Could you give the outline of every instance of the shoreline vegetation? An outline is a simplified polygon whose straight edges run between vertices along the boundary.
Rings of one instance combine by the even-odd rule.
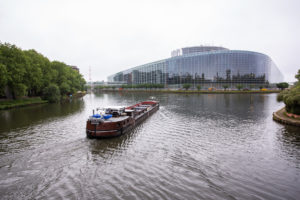
[[[35,105],[50,103],[49,102],[48,100],[44,100],[40,97],[24,97],[14,100],[0,100],[0,110],[5,110],[19,107],[23,107]],[[82,97],[86,95],[86,92],[77,92],[77,93],[71,96],[63,96],[60,102],[66,102],[71,100],[72,99],[77,99]]]
[[[64,101],[70,97],[78,95],[79,91],[86,91],[85,84],[86,82],[80,73],[78,68],[75,66],[71,66],[59,61],[51,61],[46,57],[33,49],[27,50],[23,50],[14,45],[7,43],[0,43],[0,108],[4,109],[48,102],[51,103]]]
[[[287,90],[282,91],[277,97],[277,99],[280,103],[282,101],[285,105],[285,107],[274,113],[273,114],[273,119],[281,123],[286,124],[297,126],[300,126],[300,68],[297,75],[296,73],[295,77],[298,81],[292,87]]]
[[[34,105],[48,103],[48,101],[47,100],[43,100],[39,97],[31,97],[33,98],[28,98],[13,100],[4,100],[0,101],[0,110],[4,110],[18,107],[22,107]]]
[[[282,91],[278,90],[181,90],[161,89],[100,89],[102,90],[97,90],[93,91],[96,93],[103,92],[152,92],[171,93],[191,94],[235,94],[256,93],[260,94],[271,93],[279,93]]]

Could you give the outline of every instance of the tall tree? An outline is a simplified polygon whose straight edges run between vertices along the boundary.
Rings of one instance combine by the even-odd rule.
[[[24,51],[14,45],[6,43],[4,44],[0,43],[0,95],[3,95],[4,88],[12,94],[6,94],[6,96],[14,96],[15,98],[26,95],[32,96],[37,95],[41,96],[43,93],[43,89],[52,84],[54,84],[61,87],[64,94],[71,92],[73,93],[79,90],[83,90],[84,88],[85,81],[80,73],[74,70],[63,62],[56,61],[50,62],[49,59],[32,49]]]
[[[4,94],[4,90],[7,83],[8,77],[7,78],[8,73],[7,75],[7,70],[5,65],[0,63],[0,76],[1,74],[0,79],[0,96],[3,96]]]
[[[280,88],[282,90],[289,87],[289,84],[285,82],[281,82],[281,83],[276,84],[277,88]]]

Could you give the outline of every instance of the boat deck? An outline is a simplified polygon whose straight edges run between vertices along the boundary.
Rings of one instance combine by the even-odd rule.
[[[117,117],[112,117],[106,120],[103,121],[105,122],[117,122],[125,120],[130,117],[128,116],[121,116]]]

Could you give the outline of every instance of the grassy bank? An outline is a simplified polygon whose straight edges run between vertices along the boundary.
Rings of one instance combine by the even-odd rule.
[[[104,89],[97,92],[105,91],[124,92],[153,92],[172,93],[193,94],[244,94],[259,93],[263,94],[268,93],[278,93],[281,91],[279,90],[245,90],[247,91],[239,90],[212,90],[214,91],[204,90],[168,90],[162,89],[164,90],[156,89],[126,89],[120,90],[114,89],[116,90],[110,89]]]
[[[35,97],[33,98],[29,98],[14,100],[8,100],[0,101],[0,110],[8,109],[12,108],[19,107],[27,106],[37,104],[47,103],[49,101],[43,100],[39,97]]]

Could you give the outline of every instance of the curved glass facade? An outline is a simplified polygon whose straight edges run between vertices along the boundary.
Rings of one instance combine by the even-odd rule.
[[[226,84],[230,87],[237,84],[241,84],[246,86],[251,85],[264,85],[270,83],[283,82],[283,76],[271,59],[266,55],[260,53],[248,51],[230,50],[224,48],[217,50],[221,48],[203,47],[199,47],[197,52],[197,47],[191,47],[191,49],[185,48],[171,52],[173,57],[135,67],[107,77],[109,82],[118,82],[128,84],[143,84],[147,83],[156,84],[163,84],[167,87],[172,87],[177,88],[182,86],[182,84],[188,83],[194,86],[198,85],[202,85],[205,87],[221,87]],[[207,51],[203,51],[203,49],[210,49]]]

